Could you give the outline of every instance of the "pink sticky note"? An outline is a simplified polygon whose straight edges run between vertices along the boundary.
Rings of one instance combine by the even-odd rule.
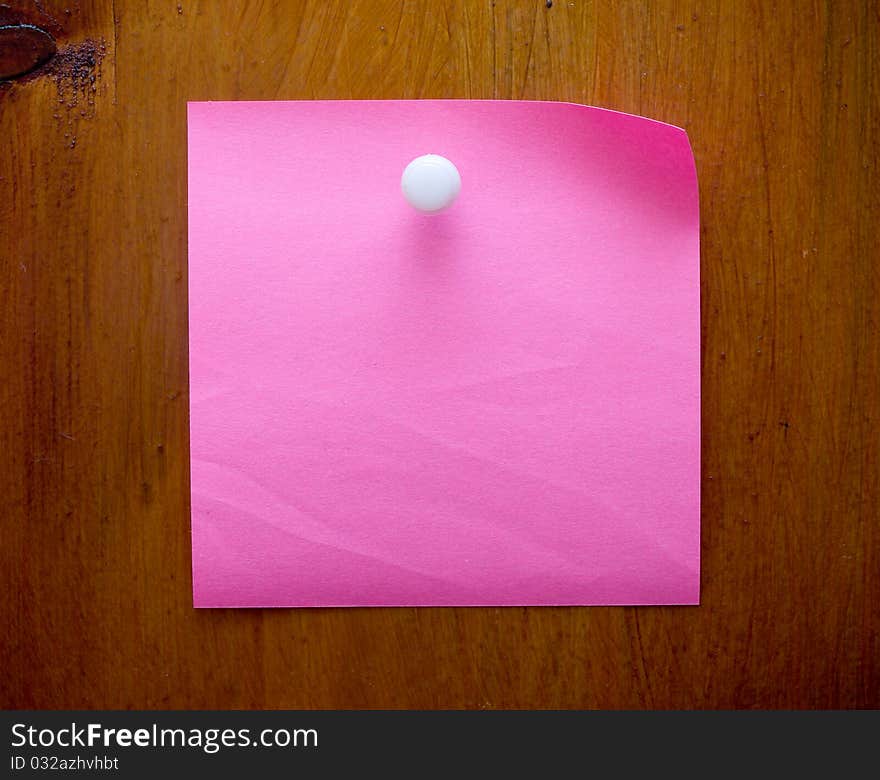
[[[685,131],[659,122],[600,109],[561,103],[480,101],[197,102],[189,105],[189,264],[192,517],[194,601],[198,607],[386,605],[693,604],[699,600],[700,396],[698,193],[693,159]],[[400,193],[400,174],[413,157],[434,152],[453,160],[462,177],[461,196],[446,213],[428,218],[411,209]]]

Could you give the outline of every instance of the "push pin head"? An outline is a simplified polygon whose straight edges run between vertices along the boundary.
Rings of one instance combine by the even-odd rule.
[[[417,210],[426,214],[436,214],[448,208],[458,196],[461,188],[461,180],[458,170],[451,161],[439,155],[429,154],[418,157],[408,164],[404,170],[401,181],[401,188],[406,201]]]

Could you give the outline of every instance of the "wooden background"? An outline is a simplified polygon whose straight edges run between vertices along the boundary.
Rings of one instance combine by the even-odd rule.
[[[876,2],[653,1],[649,2],[524,1],[192,2],[42,0],[0,7],[0,22],[29,21],[53,32],[60,51],[43,69],[0,87],[0,421],[0,561],[0,706],[38,708],[466,707],[471,708],[878,707],[880,702],[880,256],[876,234],[880,209],[880,8]],[[639,113],[687,128],[700,175],[702,218],[703,498],[703,594],[700,608],[357,609],[196,611],[191,608],[188,496],[185,104],[188,99],[381,98],[557,98]]]

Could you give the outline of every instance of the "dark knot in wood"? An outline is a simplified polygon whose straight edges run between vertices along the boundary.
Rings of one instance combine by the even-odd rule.
[[[45,30],[29,24],[0,25],[0,81],[11,79],[21,76],[42,65],[56,54],[56,44],[54,38]]]

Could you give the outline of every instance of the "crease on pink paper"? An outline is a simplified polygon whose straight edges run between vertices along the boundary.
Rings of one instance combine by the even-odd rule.
[[[190,103],[188,107],[191,475],[194,603],[197,607],[429,605],[694,604],[699,602],[700,437],[699,218],[695,166],[685,131],[653,120],[573,104],[511,101],[301,101]],[[400,173],[411,158],[439,153],[455,162],[464,182],[458,202],[443,215],[427,218],[410,209],[399,193]]]

